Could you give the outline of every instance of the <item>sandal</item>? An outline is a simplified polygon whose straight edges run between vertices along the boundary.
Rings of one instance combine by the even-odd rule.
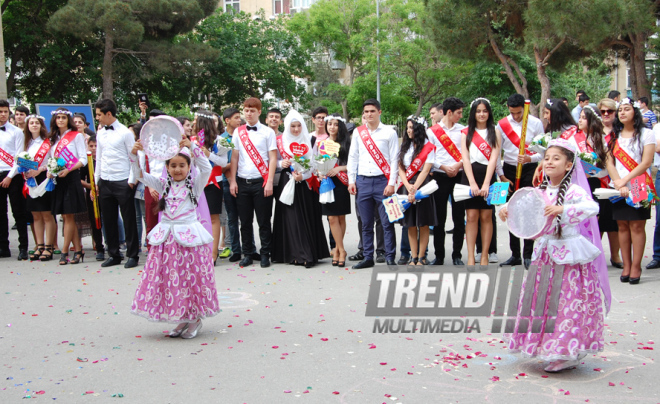
[[[45,247],[42,252],[38,259],[41,261],[48,261],[52,259],[53,257],[53,246],[51,245],[45,245]]]
[[[69,261],[68,257],[68,253],[62,253],[59,261],[59,265],[67,265]]]
[[[29,256],[30,261],[34,261],[39,260],[41,255],[45,248],[44,249],[45,245],[43,244],[37,244],[37,247]]]
[[[410,266],[414,266],[418,265],[419,260],[418,257],[412,257],[408,264]]]
[[[69,262],[72,264],[77,264],[84,261],[84,256],[85,254],[83,250],[82,249],[79,251],[74,252],[74,254],[73,259]]]

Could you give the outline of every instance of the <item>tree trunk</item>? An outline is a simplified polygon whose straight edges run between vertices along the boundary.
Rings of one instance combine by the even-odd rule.
[[[417,110],[416,111],[415,116],[421,116],[422,109],[423,107],[426,103],[423,96],[420,96],[418,102]]]
[[[102,95],[104,99],[113,99],[113,58],[114,40],[112,34],[106,30],[105,45],[105,50],[104,54],[102,70],[103,84]]]
[[[547,61],[545,55],[549,52],[546,50],[541,51],[535,45],[534,50],[537,72],[537,76],[542,89],[541,93],[541,97],[540,101],[538,105],[538,116],[544,121],[544,125],[547,123],[542,118],[544,107],[546,100],[551,97],[551,91],[550,82],[549,78],[547,74],[546,65]]]
[[[348,112],[347,101],[348,100],[344,99],[342,101],[341,99],[342,113],[342,114],[347,123],[348,122],[350,121],[349,113]]]
[[[632,95],[635,100],[643,96],[647,97],[651,100],[651,94],[649,82],[646,72],[646,63],[645,59],[646,55],[646,45],[649,35],[645,32],[640,32],[642,33],[631,34],[630,39],[632,44],[630,61],[631,67],[631,74],[634,78],[631,82]],[[636,86],[632,86],[633,82]]]

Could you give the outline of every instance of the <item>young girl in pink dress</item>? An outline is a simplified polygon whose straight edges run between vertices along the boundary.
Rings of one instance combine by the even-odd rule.
[[[528,357],[536,357],[550,362],[544,369],[549,372],[556,372],[576,366],[583,357],[603,350],[603,316],[602,297],[609,310],[610,296],[607,269],[602,252],[596,218],[600,207],[593,199],[580,160],[575,158],[576,148],[571,142],[561,139],[550,141],[543,160],[544,180],[539,188],[551,202],[544,210],[545,216],[554,216],[554,222],[549,231],[536,240],[528,276],[534,276],[534,288],[525,289],[528,279],[523,283],[514,333],[504,336],[509,338],[508,347],[512,352],[519,352]],[[541,315],[536,310],[537,296],[545,303]],[[508,211],[506,205],[500,212],[500,217],[506,221]],[[524,319],[527,323],[527,330],[518,328]],[[532,330],[535,322],[540,325],[540,330]],[[561,276],[560,282],[554,276]]]
[[[132,167],[136,177],[148,187],[157,190],[161,197],[157,206],[162,213],[161,220],[147,236],[151,247],[132,305],[132,312],[153,321],[179,324],[169,333],[169,337],[195,338],[202,326],[201,319],[217,315],[219,308],[214,272],[214,259],[211,249],[213,237],[198,220],[196,210],[198,198],[202,194],[212,169],[208,160],[200,148],[185,138],[181,143],[182,150],[174,157],[166,161],[167,179],[140,171],[136,154],[143,147],[138,139],[133,149]],[[200,172],[194,179],[191,175],[191,164],[195,165]]]

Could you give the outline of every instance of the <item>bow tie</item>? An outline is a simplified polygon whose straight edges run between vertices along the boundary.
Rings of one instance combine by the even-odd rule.
[[[6,127],[4,126],[0,126],[0,130],[5,131],[6,131]]]
[[[250,131],[257,131],[257,127],[256,125],[254,126],[245,125],[247,126],[247,130]]]
[[[105,128],[103,129],[110,130],[114,130],[114,127],[111,125],[107,125],[103,127]]]

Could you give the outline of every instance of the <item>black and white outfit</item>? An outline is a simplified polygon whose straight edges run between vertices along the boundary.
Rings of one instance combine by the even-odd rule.
[[[84,191],[81,182],[81,178],[80,169],[70,171],[65,177],[58,176],[56,179],[56,185],[52,197],[52,212],[54,215],[63,214],[72,214],[83,213],[87,211]],[[72,142],[65,147],[70,151],[72,155],[76,158],[86,167],[87,163],[86,149],[83,133],[78,133]],[[69,130],[63,134],[59,138],[51,147],[49,152],[51,156],[57,158],[61,156],[55,154],[60,143],[65,135],[71,131]]]
[[[325,258],[330,256],[323,226],[321,207],[318,193],[310,188],[307,180],[312,177],[311,169],[302,174],[303,180],[295,184],[295,194],[293,203],[289,205],[284,204],[278,200],[276,202],[273,229],[273,247],[272,258],[274,262],[306,264],[310,266]],[[313,154],[311,140],[303,119],[296,111],[291,111],[285,119],[285,128],[282,138],[283,149],[291,156],[294,156],[289,145],[294,142],[307,145],[309,151],[303,156],[311,161]],[[290,168],[283,168],[280,177],[280,181],[278,186],[280,194],[289,181],[294,181]],[[295,121],[302,122],[302,133],[297,136],[290,134],[290,124]],[[283,158],[278,152],[278,160]],[[281,161],[277,163],[281,168]]]
[[[52,192],[45,192],[41,197],[33,198],[28,194],[26,198],[26,212],[42,212],[51,211],[52,207]],[[35,156],[43,144],[45,140],[40,137],[30,140],[27,151],[34,161]],[[49,151],[39,166],[40,172],[35,178],[37,185],[47,180],[47,172],[45,168],[48,162],[48,158],[50,154],[50,149]]]
[[[634,138],[618,138],[617,142],[620,148],[632,158],[635,162],[641,162],[644,147],[651,144],[655,145],[656,141],[653,131],[643,127],[639,141],[635,141]],[[646,220],[650,219],[651,209],[642,207],[636,208],[629,206],[624,199],[613,204],[613,219],[624,221]],[[631,172],[614,156],[615,167],[621,179]],[[630,190],[631,186],[629,181],[626,185]],[[650,176],[650,169],[647,171]]]
[[[435,206],[435,197],[432,193],[430,196],[424,199],[418,200],[407,209],[404,213],[404,218],[399,222],[405,227],[416,227],[435,226],[438,224]],[[410,184],[415,184],[419,176],[424,169],[425,163],[435,163],[435,151],[431,151],[427,156],[425,161],[418,171],[409,181]],[[405,152],[404,157],[404,165],[406,169],[411,165],[415,146],[411,144],[407,151],[400,150],[400,153]],[[403,195],[406,200],[409,193],[405,186],[401,185],[396,194]],[[427,176],[420,187],[425,185],[433,179],[429,172]],[[428,139],[426,143],[430,143]]]
[[[264,179],[242,143],[237,128],[232,135],[232,141],[236,147],[231,153],[238,153],[238,164],[236,176],[236,181],[238,188],[238,192],[236,201],[240,220],[240,229],[243,255],[247,257],[256,252],[254,241],[253,221],[256,214],[259,230],[259,236],[261,244],[260,255],[270,257],[272,233],[271,223],[273,196],[264,197]],[[267,126],[259,122],[251,129],[248,125],[247,132],[250,140],[266,166],[269,167],[269,152],[277,149],[274,131]]]
[[[27,213],[25,209],[25,201],[22,194],[24,180],[22,175],[17,175],[18,167],[15,165],[9,165],[2,159],[0,159],[0,182],[4,180],[8,177],[12,179],[10,186],[7,188],[0,187],[0,254],[9,256],[9,233],[8,208],[7,199],[8,197],[18,232],[19,250],[25,250],[27,253],[28,243],[27,221],[28,223]],[[20,129],[8,122],[7,121],[4,125],[0,126],[0,147],[6,155],[14,158],[19,153],[23,151],[23,146],[24,136]]]
[[[209,210],[210,215],[218,215],[222,213],[223,188],[222,189],[223,179],[223,175],[218,175],[210,179],[210,183],[204,188],[205,195]],[[214,144],[208,158],[211,163],[212,167],[218,166],[221,167],[225,167],[228,161],[227,154],[221,156],[217,154],[217,146]],[[215,182],[211,181],[215,178]]]
[[[480,189],[482,187],[486,177],[489,160],[485,156],[473,142],[470,143],[469,150],[469,154],[472,171],[475,182]],[[464,201],[464,205],[465,209],[477,209],[479,210],[494,209],[494,205],[489,205],[483,197],[476,197],[474,198],[470,198]],[[487,129],[475,129],[475,132],[485,140],[487,136]],[[470,186],[469,180],[464,170],[462,174],[461,184],[464,185]],[[489,184],[494,184],[496,175],[494,171]]]
[[[348,185],[346,185],[341,181],[337,175],[330,177],[336,187],[333,190],[335,201],[334,203],[321,204],[322,216],[336,216],[349,215],[351,212],[351,199],[350,194],[348,191]],[[337,159],[337,166],[346,166],[348,161],[344,161]],[[318,144],[313,141],[314,145],[314,156],[318,155]],[[327,140],[330,137],[326,137]]]
[[[132,174],[130,155],[135,142],[134,133],[116,120],[111,124],[100,129],[97,135],[97,155],[95,177],[99,190],[99,197],[103,221],[108,225],[104,226],[108,252],[111,258],[120,259],[118,227],[113,224],[118,222],[118,214],[120,209],[124,225],[127,248],[126,257],[137,259],[139,245],[134,197],[136,189],[130,185],[136,182]]]

